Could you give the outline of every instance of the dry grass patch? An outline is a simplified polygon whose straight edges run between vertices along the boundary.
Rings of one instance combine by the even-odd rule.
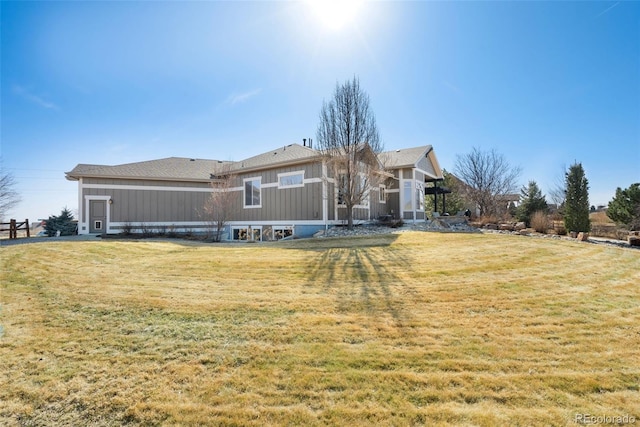
[[[578,413],[640,416],[640,312],[640,251],[579,243],[498,235],[406,233],[400,235],[255,244],[212,245],[174,241],[44,243],[0,248],[2,260],[0,363],[4,383],[0,390],[0,425],[200,425],[374,425],[568,425]]]

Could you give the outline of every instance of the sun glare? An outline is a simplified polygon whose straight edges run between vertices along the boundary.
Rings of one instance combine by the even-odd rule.
[[[362,0],[309,0],[313,12],[324,26],[332,30],[340,30],[355,20],[363,2]]]

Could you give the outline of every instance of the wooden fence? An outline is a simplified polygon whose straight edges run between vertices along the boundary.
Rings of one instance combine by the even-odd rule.
[[[22,222],[18,222],[14,219],[12,219],[7,223],[0,223],[0,232],[9,231],[9,239],[17,239],[17,231],[22,229],[26,230],[26,237],[30,237],[30,228],[28,219]],[[9,228],[4,228],[7,227]]]

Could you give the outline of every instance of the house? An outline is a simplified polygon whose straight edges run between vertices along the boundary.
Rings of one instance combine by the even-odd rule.
[[[319,151],[305,145],[291,144],[240,161],[230,162],[175,157],[113,166],[80,164],[66,174],[66,179],[78,182],[78,206],[79,234],[119,233],[126,229],[143,229],[205,232],[211,225],[202,215],[204,203],[213,190],[212,185],[224,175],[233,180],[228,189],[238,195],[233,200],[233,217],[229,219],[226,234],[229,239],[238,240],[272,238],[293,235],[304,237],[331,226],[343,224],[346,210],[340,203],[336,182]],[[425,220],[424,191],[426,182],[442,179],[442,173],[432,147],[428,145],[382,153],[378,157],[387,170],[380,185],[371,192],[364,203],[354,208],[354,219],[360,223],[370,222],[385,214],[411,222]]]

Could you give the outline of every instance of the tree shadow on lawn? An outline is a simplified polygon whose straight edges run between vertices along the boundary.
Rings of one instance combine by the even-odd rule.
[[[308,286],[320,287],[322,293],[334,294],[338,313],[354,313],[361,312],[376,318],[386,315],[390,316],[397,327],[401,327],[410,320],[409,310],[405,309],[406,294],[416,294],[416,289],[398,274],[399,270],[405,272],[412,269],[411,260],[401,254],[402,252],[390,246],[397,239],[397,235],[391,235],[374,245],[372,240],[344,239],[336,240],[333,248],[330,241],[323,241],[320,248],[306,249],[313,253],[305,271]]]

